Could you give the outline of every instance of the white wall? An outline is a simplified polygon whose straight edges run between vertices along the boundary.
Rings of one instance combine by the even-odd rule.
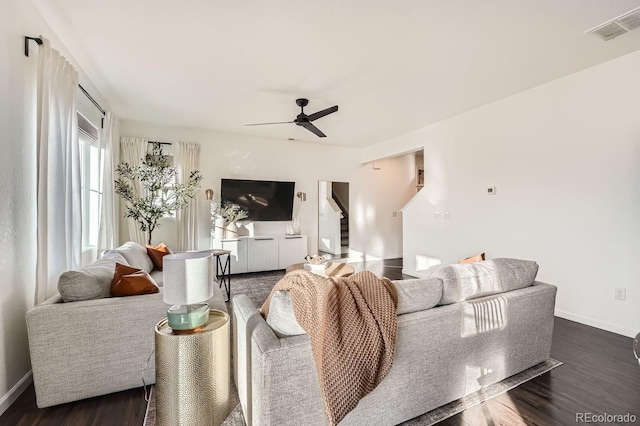
[[[42,35],[50,40],[53,48],[58,50],[78,68],[81,84],[101,102],[93,86],[29,1],[19,0],[0,1],[0,55],[2,62],[0,69],[0,153],[0,243],[3,253],[0,257],[0,348],[0,413],[2,413],[30,382],[30,365],[25,318],[26,311],[33,306],[35,294],[36,196],[36,98],[38,47],[33,41],[30,45],[30,57],[24,57],[24,36],[37,36]]]
[[[362,243],[359,247],[350,244],[351,251],[350,256],[356,258],[360,255],[366,259],[376,259],[376,253],[383,253],[382,258],[393,258],[402,257],[403,251],[403,237],[402,233],[403,219],[400,209],[407,203],[416,192],[415,181],[415,157],[413,153],[396,157],[379,160],[374,163],[367,163],[360,170],[360,191],[351,190],[350,197],[351,208],[350,215],[350,236],[354,234],[363,236]]]
[[[640,55],[639,51],[477,109],[378,145],[363,155],[375,155],[420,144],[424,145],[425,186],[404,214],[404,272],[413,273],[416,254],[437,257],[447,264],[484,250],[489,258],[510,257],[536,260],[540,265],[538,279],[558,286],[557,315],[629,336],[640,331],[640,143],[640,119],[637,101],[640,97]],[[627,301],[613,300],[614,286],[626,287]],[[486,195],[489,186],[497,187],[496,195]],[[433,217],[436,211],[441,212],[439,220]]]
[[[340,255],[341,253],[341,238],[340,221],[342,212],[332,197],[332,182],[326,181],[320,181],[318,188],[318,250],[323,252]]]

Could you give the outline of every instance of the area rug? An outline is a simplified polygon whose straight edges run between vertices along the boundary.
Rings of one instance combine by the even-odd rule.
[[[502,394],[516,387],[525,382],[541,375],[563,364],[555,359],[550,359],[524,371],[462,398],[426,413],[420,416],[403,423],[402,426],[426,426],[435,424],[498,395]],[[224,426],[244,426],[246,425],[240,404],[236,403],[229,415],[222,424]],[[155,426],[155,398],[152,390],[150,397],[145,417],[144,426]],[[235,391],[234,399],[237,401],[237,392],[232,382],[232,395]]]
[[[425,426],[434,424],[514,388],[525,382],[541,375],[563,364],[555,359],[550,359],[490,386],[403,423],[404,426]],[[264,273],[254,274],[242,274],[232,276],[231,291],[231,298],[238,294],[246,294],[256,307],[260,307],[277,281],[284,276],[284,270]],[[246,425],[235,386],[232,379],[231,388],[231,403],[232,409],[229,415],[221,425],[225,426],[242,426]],[[155,398],[152,386],[143,426],[155,426]],[[232,317],[232,304],[227,301],[227,309]]]

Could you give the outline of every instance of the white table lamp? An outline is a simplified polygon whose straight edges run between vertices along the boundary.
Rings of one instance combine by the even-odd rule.
[[[170,254],[163,257],[163,299],[165,303],[173,305],[167,312],[169,327],[176,333],[191,333],[199,331],[207,322],[209,315],[209,305],[205,302],[213,296],[213,256],[207,252],[185,252],[181,253]]]

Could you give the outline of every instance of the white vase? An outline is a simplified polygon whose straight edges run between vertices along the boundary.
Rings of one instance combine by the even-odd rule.
[[[225,236],[225,222],[224,218],[220,217],[217,217],[214,222],[214,238],[217,239],[223,239]]]
[[[225,237],[226,239],[230,239],[237,238],[238,234],[238,230],[237,226],[235,222],[228,223],[225,229]]]

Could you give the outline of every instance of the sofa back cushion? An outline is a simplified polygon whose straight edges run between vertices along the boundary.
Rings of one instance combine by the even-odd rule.
[[[68,302],[106,298],[111,296],[110,290],[116,263],[127,264],[127,262],[123,256],[117,252],[113,251],[109,251],[99,259],[91,264],[77,270],[66,271],[60,275],[58,282],[58,291],[64,302]]]
[[[437,278],[425,278],[421,279],[415,279],[392,281],[396,288],[398,296],[398,305],[396,311],[397,315],[414,312],[431,308],[437,305],[441,299],[443,290],[443,284],[441,280]],[[305,334],[305,332],[296,320],[292,305],[291,299],[288,291],[276,291],[272,296],[266,321],[279,338],[280,337]]]
[[[490,260],[472,263],[457,264],[440,267],[431,273],[430,277],[442,279],[443,285],[443,294],[439,304],[444,305],[527,287],[533,284],[538,270],[538,264],[534,261],[505,258],[498,258]]]
[[[437,278],[421,278],[419,279],[412,279],[392,281],[396,288],[398,296],[398,304],[396,312],[399,315],[429,309],[436,306],[441,299],[443,291],[443,283],[441,279]]]
[[[149,273],[154,269],[153,263],[147,252],[147,248],[135,242],[130,241],[117,248],[106,252],[107,253],[114,251],[120,253],[125,258],[128,265],[142,270]]]

